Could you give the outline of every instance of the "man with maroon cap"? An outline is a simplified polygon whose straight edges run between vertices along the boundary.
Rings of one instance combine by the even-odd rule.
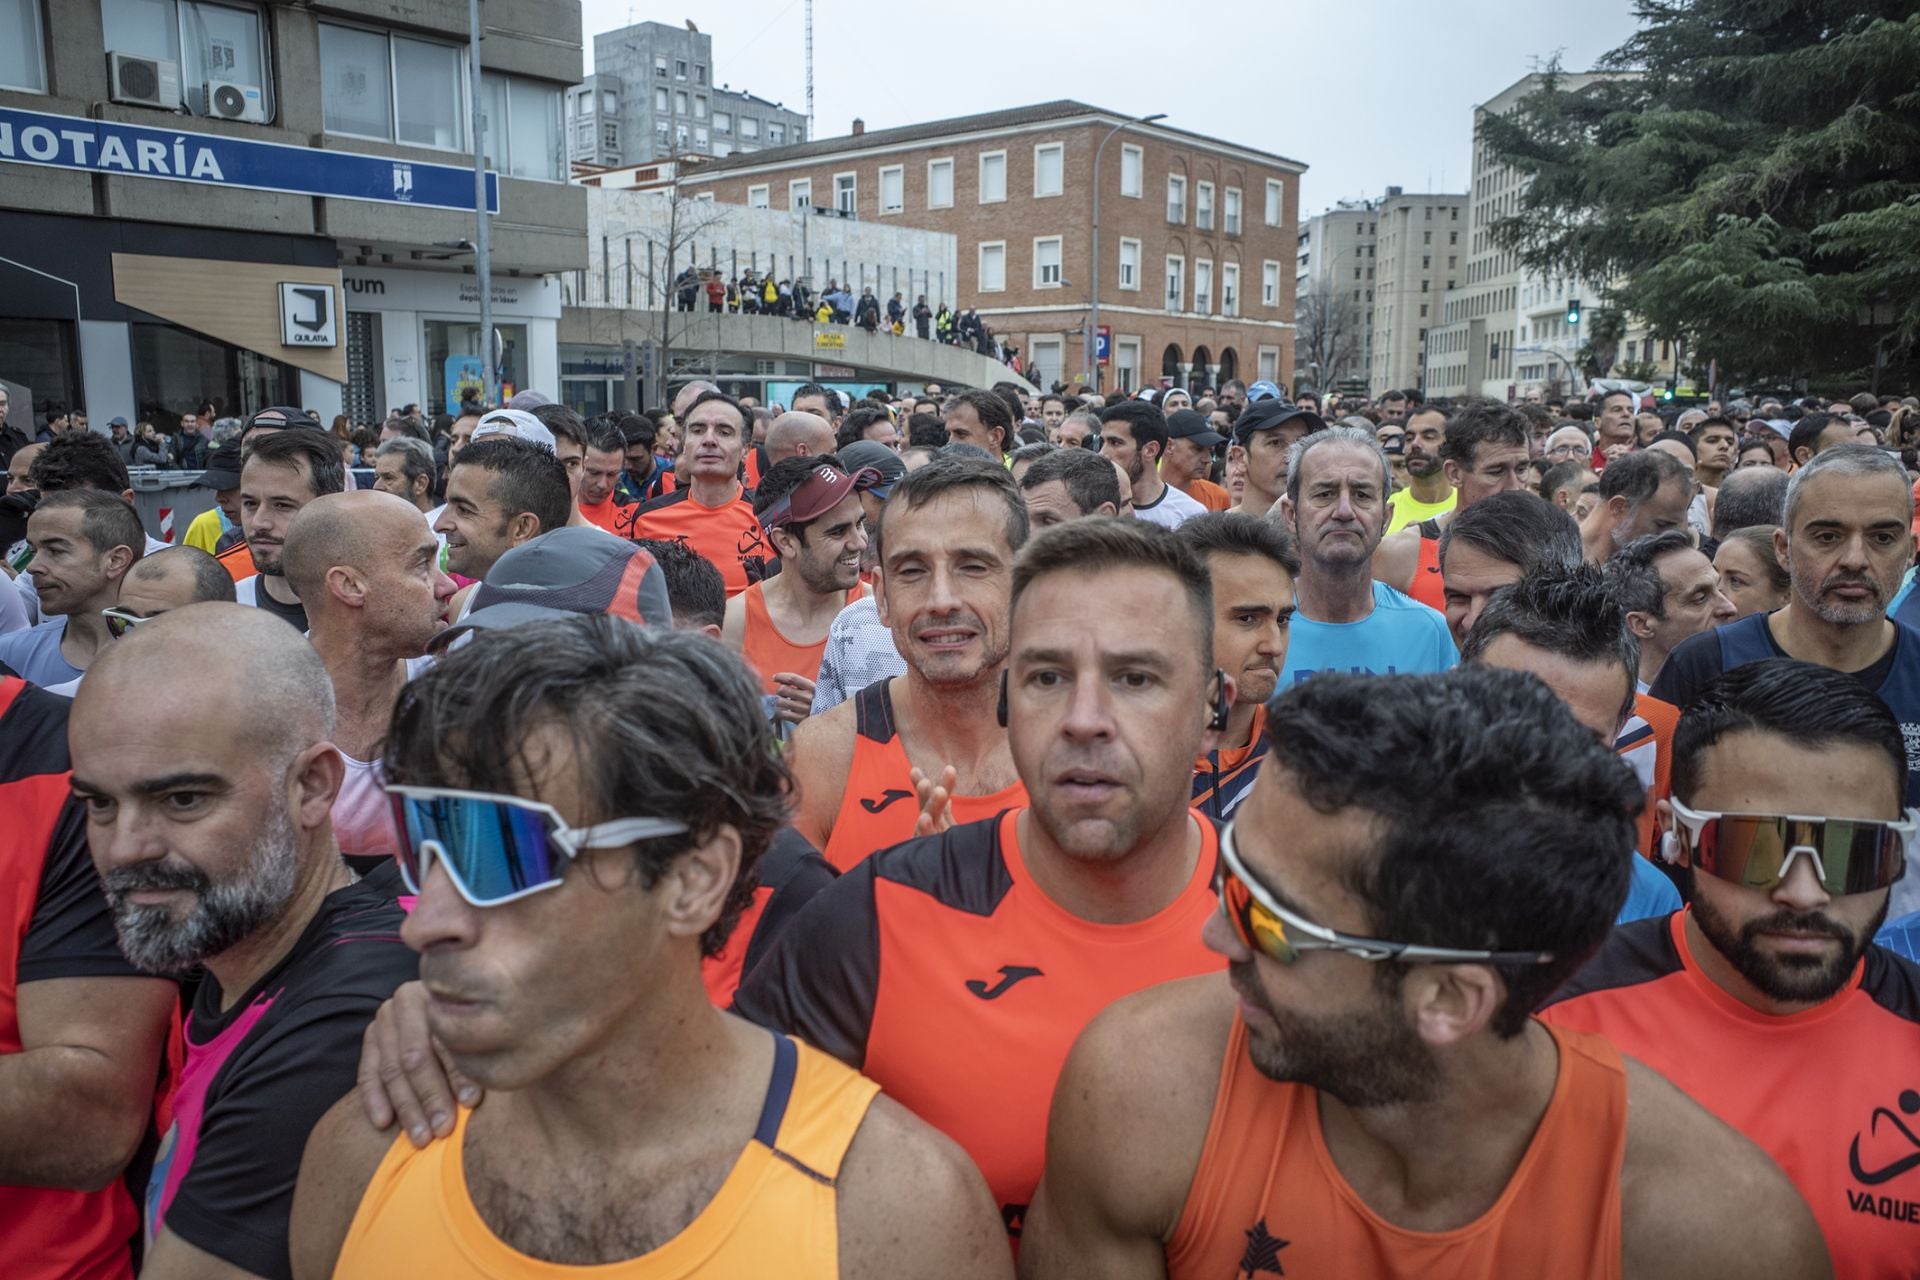
[[[741,654],[759,676],[778,719],[797,724],[811,712],[815,681],[830,628],[839,611],[864,593],[859,574],[868,539],[860,489],[879,480],[879,472],[870,468],[853,477],[829,457],[792,457],[776,463],[762,478],[752,503],[771,547],[781,558],[782,573],[753,584],[728,601],[721,639]]]

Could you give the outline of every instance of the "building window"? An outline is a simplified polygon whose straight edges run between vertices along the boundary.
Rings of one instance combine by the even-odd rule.
[[[1140,363],[1140,339],[1136,337],[1116,337],[1114,345],[1115,376],[1117,390],[1131,393],[1137,389]]]
[[[1033,193],[1036,198],[1058,196],[1063,192],[1064,147],[1058,143],[1035,145],[1034,150],[1034,174]]]
[[[1264,221],[1267,226],[1281,226],[1283,210],[1283,185],[1280,181],[1270,179],[1265,182],[1265,200]]]
[[[714,111],[712,119],[713,127],[717,133],[724,134],[730,133],[732,129],[732,118],[730,112]]]
[[[654,105],[657,112],[665,112],[669,110],[669,91],[663,87],[656,87],[654,97]]]
[[[1005,290],[1005,242],[983,242],[978,247],[978,287],[980,292],[1000,292]]]
[[[1242,194],[1239,188],[1226,188],[1223,194],[1223,232],[1229,235],[1239,235],[1241,230],[1241,216]]]
[[[1062,264],[1062,241],[1059,236],[1035,238],[1033,242],[1033,284],[1035,288],[1059,288],[1063,281]]]
[[[1275,307],[1279,305],[1280,279],[1280,263],[1272,261],[1263,262],[1261,302],[1264,307]]]
[[[1257,349],[1256,362],[1256,371],[1259,379],[1275,382],[1279,381],[1279,351],[1276,347],[1263,346]]]
[[[324,129],[328,132],[392,141],[394,137],[393,57],[386,34],[322,23],[319,27]],[[458,116],[459,85],[457,79],[445,87],[454,104],[453,116]]]
[[[881,168],[879,172],[879,206],[881,214],[901,212],[904,208],[904,172],[902,166],[895,165]]]
[[[693,99],[694,117],[697,121],[707,119],[708,111],[708,105],[706,97],[696,95]]]
[[[1212,273],[1213,265],[1210,260],[1196,259],[1194,266],[1194,287],[1193,310],[1201,315],[1212,314]]]
[[[706,149],[709,144],[709,134],[706,125],[695,126],[694,133],[694,142],[697,149]]]
[[[767,131],[768,141],[772,144],[783,144],[785,140],[785,126],[777,122],[769,122]]]
[[[1006,198],[1006,153],[1002,151],[980,153],[979,159],[979,180],[978,203],[1003,202]]]
[[[689,127],[684,124],[677,124],[675,130],[676,145],[681,151],[687,148],[689,141]]]
[[[689,110],[689,100],[686,91],[674,91],[674,112],[679,115],[686,115]]]
[[[561,131],[558,90],[541,83],[516,77],[482,73],[484,148],[493,166],[510,176],[550,181],[560,181],[567,175],[560,155]],[[606,147],[617,148],[617,122],[604,122],[603,134]]]
[[[707,82],[707,67],[703,64],[695,64],[694,70],[695,74],[695,83],[704,86]]]
[[[1143,193],[1143,148],[1123,143],[1121,150],[1121,171],[1120,194],[1125,197],[1140,198]]]
[[[38,93],[46,92],[44,37],[41,25],[39,0],[0,0],[0,87]]]
[[[618,151],[618,125],[614,123],[605,123],[602,128],[602,140],[606,149]]]
[[[1166,259],[1166,310],[1173,312],[1184,311],[1185,281],[1185,258],[1177,255],[1169,255]]]
[[[656,77],[663,78],[667,76],[668,71],[667,58],[663,55],[656,55],[654,61],[655,73]]]
[[[686,80],[688,76],[688,65],[686,61],[682,60],[675,60],[675,78],[682,81]]]
[[[788,196],[790,210],[799,210],[811,207],[811,179],[806,179],[789,180],[788,186],[789,190]]]
[[[1184,176],[1169,173],[1167,187],[1167,222],[1174,224],[1184,224],[1186,217],[1186,180]]]
[[[1198,230],[1213,230],[1214,200],[1214,186],[1211,182],[1202,181],[1196,184],[1195,213],[1195,225]]]
[[[264,20],[258,7],[243,0],[226,3],[205,3],[190,0],[103,0],[102,15],[106,50],[177,62],[182,106],[195,116],[273,119],[273,106]],[[0,84],[41,75],[35,0],[0,0],[0,47]],[[15,67],[23,58],[32,58],[32,65]],[[235,86],[215,99],[216,89]],[[13,39],[17,30],[25,39]]]
[[[1234,263],[1225,263],[1221,269],[1221,286],[1222,314],[1230,317],[1238,315],[1239,265]]]
[[[1119,260],[1118,287],[1123,290],[1137,291],[1140,287],[1140,277],[1141,243],[1138,239],[1122,238],[1119,244]]]
[[[603,114],[615,114],[617,110],[617,97],[615,92],[608,90],[601,93]]]
[[[664,148],[670,137],[669,125],[666,120],[660,119],[655,122],[655,132],[657,143]]]
[[[853,173],[841,173],[835,175],[835,207],[843,214],[851,216],[857,212],[857,176]]]
[[[951,158],[929,160],[927,167],[927,205],[928,209],[950,208],[953,204],[953,187],[954,163]]]
[[[750,117],[741,117],[738,122],[738,132],[740,137],[744,139],[757,139],[759,135],[759,119]]]
[[[751,208],[765,209],[769,207],[770,199],[770,187],[767,183],[748,186],[746,204]]]

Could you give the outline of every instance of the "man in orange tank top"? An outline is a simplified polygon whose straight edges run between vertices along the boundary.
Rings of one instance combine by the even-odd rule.
[[[1003,719],[1031,805],[882,851],[820,891],[743,981],[735,1008],[757,1021],[792,1032],[871,1075],[891,1096],[962,1144],[983,1170],[1011,1235],[1017,1239],[1042,1165],[1047,1108],[1055,1079],[1077,1032],[1112,1000],[1158,983],[1220,968],[1198,932],[1215,907],[1210,887],[1217,856],[1213,825],[1190,808],[1191,761],[1216,740],[1234,687],[1211,663],[1212,604],[1204,562],[1174,534],[1145,522],[1107,518],[1072,521],[1038,535],[1021,552],[1011,587],[1011,644]]]
[[[753,505],[772,549],[780,556],[782,572],[729,599],[721,639],[742,655],[761,680],[764,693],[775,697],[779,719],[796,725],[810,714],[821,657],[834,617],[863,594],[859,573],[868,540],[860,483],[878,481],[877,471],[855,478],[842,469],[831,454],[820,458],[787,458],[772,466],[755,492]]]
[[[1373,576],[1427,606],[1444,612],[1438,540],[1448,524],[1476,502],[1497,493],[1525,488],[1530,477],[1529,421],[1514,407],[1477,399],[1452,410],[1447,420],[1445,440],[1440,449],[1442,468],[1457,494],[1453,510],[1390,534],[1380,544],[1373,555]]]
[[[787,750],[799,793],[794,826],[838,868],[846,870],[873,852],[913,837],[923,806],[952,811],[954,821],[972,821],[1020,804],[1025,799],[996,709],[1006,655],[1008,598],[1015,554],[1027,538],[1028,512],[1012,479],[998,462],[943,458],[908,474],[894,486],[872,535],[878,547],[877,611],[908,666],[907,674],[870,685],[854,698],[800,724]]]
[[[678,540],[713,562],[721,570],[729,596],[737,595],[763,576],[771,554],[739,476],[750,416],[735,400],[716,390],[700,393],[684,413],[685,443],[676,468],[676,490],[637,508],[617,532],[633,539]]]
[[[419,898],[401,933],[421,957],[418,989],[438,1054],[475,1089],[430,1145],[373,1127],[357,1098],[327,1114],[308,1145],[291,1226],[294,1277],[512,1277],[590,1266],[611,1280],[777,1275],[812,1280],[852,1275],[983,1280],[1010,1272],[980,1177],[960,1151],[842,1063],[714,1008],[701,979],[701,956],[719,951],[752,893],[758,864],[785,812],[786,777],[759,713],[756,683],[738,660],[703,637],[583,616],[481,634],[410,688],[397,712],[386,758],[404,836],[400,865]]]
[[[1660,1078],[1596,1037],[1550,1029],[1530,1015],[1604,940],[1628,883],[1623,857],[1640,801],[1635,779],[1541,682],[1527,674],[1472,666],[1433,676],[1323,676],[1291,688],[1269,707],[1273,750],[1238,818],[1221,837],[1220,904],[1204,928],[1229,973],[1169,985],[1115,1005],[1082,1035],[1053,1095],[1046,1168],[1023,1244],[1022,1273],[1034,1280],[1323,1276],[1466,1280],[1470,1277],[1822,1277],[1831,1274],[1816,1227],[1790,1184],[1764,1155]]]

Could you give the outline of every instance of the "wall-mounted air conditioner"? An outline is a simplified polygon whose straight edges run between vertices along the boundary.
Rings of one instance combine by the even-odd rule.
[[[267,119],[261,86],[226,81],[212,80],[205,84],[203,92],[204,114],[210,117],[264,123]]]
[[[110,72],[110,97],[114,102],[175,110],[181,106],[181,87],[178,63],[174,61],[109,52]]]

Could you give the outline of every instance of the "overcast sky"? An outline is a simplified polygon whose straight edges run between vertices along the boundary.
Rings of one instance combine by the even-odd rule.
[[[1590,0],[1563,8],[1530,0],[1343,0],[1309,5],[1258,0],[1222,0],[1197,6],[1144,0],[985,6],[925,4],[914,0],[814,0],[815,132],[822,137],[845,135],[857,115],[873,130],[1067,97],[1133,115],[1166,112],[1169,124],[1305,162],[1301,216],[1317,214],[1338,199],[1379,195],[1386,185],[1434,192],[1467,189],[1472,110],[1559,49],[1568,69],[1582,69],[1633,32],[1632,0]],[[804,0],[735,0],[676,8],[614,0],[583,0],[588,70],[594,34],[649,20],[679,24],[690,16],[713,39],[714,80],[805,111]],[[1082,15],[1097,15],[1097,25],[1075,27]]]

